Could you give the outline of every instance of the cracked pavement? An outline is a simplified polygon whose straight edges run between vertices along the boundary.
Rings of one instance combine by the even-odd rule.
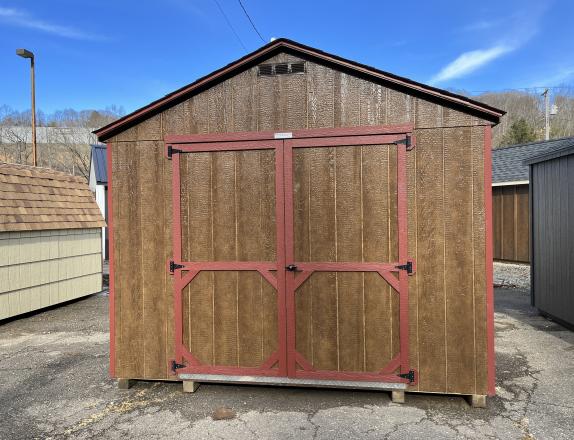
[[[120,390],[107,374],[108,360],[107,295],[100,294],[57,308],[0,324],[0,439],[61,438],[88,439],[94,438],[199,439],[426,439],[430,438],[509,439],[570,439],[574,427],[574,333],[540,316],[529,305],[528,292],[514,289],[497,289],[495,293],[496,312],[497,396],[489,399],[487,409],[471,409],[462,397],[407,393],[405,405],[393,404],[387,392],[223,385],[202,385],[195,394],[184,394],[180,383],[138,382],[129,390]],[[232,419],[214,421],[211,416],[220,407],[230,408],[237,416]]]

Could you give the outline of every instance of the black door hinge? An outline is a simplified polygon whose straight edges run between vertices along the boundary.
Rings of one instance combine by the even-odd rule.
[[[186,365],[177,363],[175,360],[172,360],[171,363],[171,369],[173,373],[177,373],[176,372],[177,369],[181,369],[186,367]]]
[[[183,152],[181,151],[183,150],[176,149],[172,146],[170,144],[167,148],[167,155],[170,160],[174,154]]]
[[[169,264],[169,269],[170,273],[175,273],[173,272],[177,269],[182,269],[184,266],[185,265],[177,264],[172,260]]]
[[[401,378],[408,379],[409,383],[411,383],[415,382],[415,372],[414,370],[410,370],[408,373],[403,374],[399,374],[397,375]]]
[[[413,272],[413,268],[412,261],[407,261],[407,263],[403,265],[400,265],[396,266],[397,269],[402,270],[406,270],[408,274],[412,274]]]
[[[405,138],[394,142],[394,144],[398,145],[399,144],[403,144],[406,146],[406,150],[408,151],[412,150],[413,147],[412,142],[412,135],[408,134],[407,134]]]

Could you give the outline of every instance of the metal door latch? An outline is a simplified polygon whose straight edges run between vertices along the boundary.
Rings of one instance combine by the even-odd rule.
[[[412,261],[407,261],[407,263],[403,265],[394,266],[396,267],[396,269],[402,270],[406,270],[408,274],[412,274],[413,272],[413,268]]]
[[[296,265],[292,264],[288,265],[284,268],[288,271],[294,272],[298,271],[298,269]]]
[[[177,269],[182,269],[184,266],[185,265],[177,264],[172,260],[169,264],[169,269],[170,273],[175,273],[173,272]]]

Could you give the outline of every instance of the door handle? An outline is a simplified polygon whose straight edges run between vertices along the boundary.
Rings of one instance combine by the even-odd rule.
[[[297,266],[293,264],[290,264],[285,267],[285,269],[288,271],[294,272],[298,271],[298,267]]]

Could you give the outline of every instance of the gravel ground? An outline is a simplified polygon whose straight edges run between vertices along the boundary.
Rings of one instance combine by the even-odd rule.
[[[195,394],[183,394],[179,383],[139,382],[129,390],[120,391],[107,374],[108,357],[107,296],[100,294],[57,308],[0,325],[0,438],[13,440],[37,438],[112,439],[140,438],[151,439],[349,439],[359,438],[412,439],[444,438],[535,439],[570,439],[574,430],[574,334],[541,317],[529,306],[527,292],[513,289],[496,289],[497,369],[497,396],[488,400],[488,409],[472,409],[461,397],[409,394],[405,405],[392,404],[387,393],[380,392],[222,385],[202,385]]]
[[[494,262],[494,276],[493,278],[495,286],[517,288],[526,290],[530,289],[530,265],[526,264],[515,264],[498,262]]]

